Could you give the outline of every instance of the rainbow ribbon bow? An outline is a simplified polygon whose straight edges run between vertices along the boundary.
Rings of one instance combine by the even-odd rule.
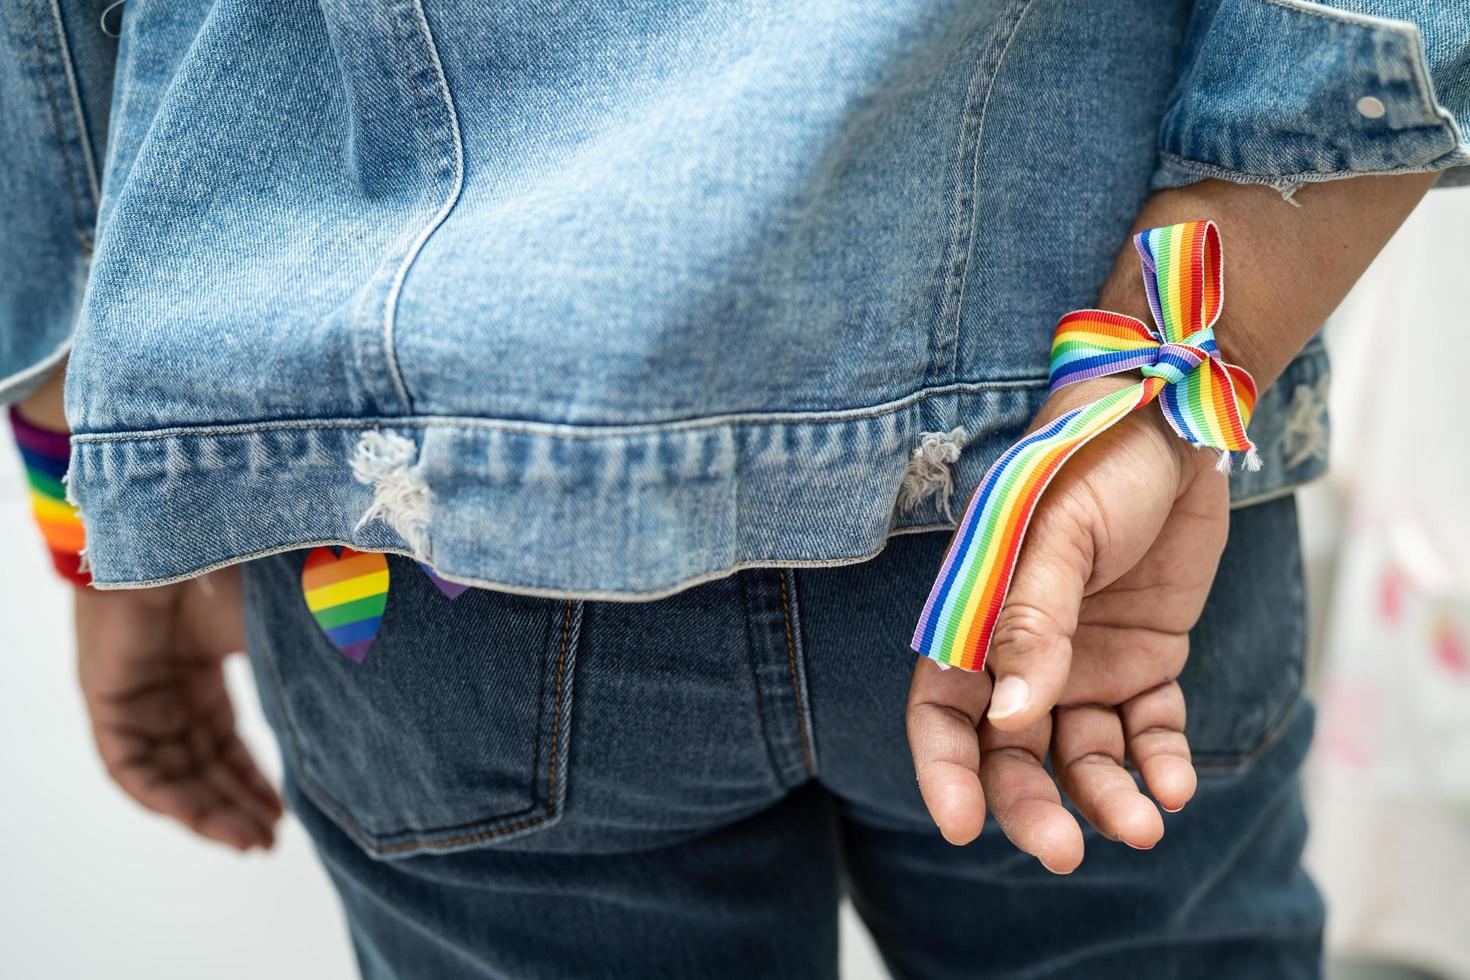
[[[1080,310],[1065,315],[1058,324],[1051,349],[1050,390],[1101,376],[1137,369],[1144,379],[1058,418],[1015,444],[989,469],[968,504],[914,634],[912,649],[943,664],[970,670],[982,669],[1030,519],[1051,479],[1078,449],[1131,413],[1158,399],[1173,430],[1187,442],[1219,450],[1221,470],[1229,470],[1232,453],[1245,452],[1248,469],[1260,466],[1245,430],[1256,400],[1256,388],[1248,371],[1222,361],[1213,331],[1222,303],[1222,253],[1218,229],[1211,221],[1196,221],[1147,230],[1133,237],[1141,259],[1146,290],[1157,332],[1134,317],[1103,310]]]

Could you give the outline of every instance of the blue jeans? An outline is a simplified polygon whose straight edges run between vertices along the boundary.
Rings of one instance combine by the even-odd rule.
[[[1072,876],[1054,877],[1006,841],[992,822],[975,844],[958,849],[941,840],[921,805],[905,740],[903,712],[913,659],[905,640],[946,544],[944,534],[898,536],[871,562],[819,570],[752,569],[649,604],[563,602],[472,590],[451,602],[408,560],[389,558],[392,584],[381,630],[361,665],[336,653],[301,600],[301,552],[259,560],[248,567],[250,643],[267,711],[284,747],[289,801],[313,839],[341,895],[365,977],[835,977],[838,898],[849,895],[897,977],[1301,977],[1317,975],[1324,908],[1299,862],[1306,831],[1297,774],[1311,736],[1311,710],[1301,697],[1304,616],[1294,501],[1287,498],[1237,511],[1217,584],[1197,629],[1184,682],[1201,789],[1151,852],[1137,852],[1088,832],[1086,861]]]

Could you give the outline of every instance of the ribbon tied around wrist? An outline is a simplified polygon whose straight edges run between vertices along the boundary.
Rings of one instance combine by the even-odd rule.
[[[1129,371],[1140,372],[1142,379],[1051,421],[1012,446],[989,469],[972,496],[959,523],[912,640],[913,650],[942,664],[969,670],[982,669],[1031,516],[1051,480],[1072,455],[1103,431],[1157,399],[1172,429],[1187,442],[1219,451],[1218,469],[1229,472],[1233,453],[1245,453],[1245,466],[1254,470],[1261,464],[1245,431],[1256,400],[1256,387],[1248,372],[1221,359],[1213,328],[1221,309],[1223,285],[1222,252],[1218,229],[1211,221],[1195,221],[1139,232],[1133,240],[1142,264],[1146,292],[1156,329],[1131,316],[1092,308],[1068,313],[1058,323],[1051,348],[1050,392],[1084,380]]]

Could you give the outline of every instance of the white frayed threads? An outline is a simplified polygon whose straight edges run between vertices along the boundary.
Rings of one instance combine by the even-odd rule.
[[[1272,185],[1281,194],[1282,199],[1288,204],[1299,209],[1302,205],[1295,198],[1295,194],[1304,186],[1305,181],[1298,179],[1284,179],[1276,182]]]
[[[79,507],[79,502],[76,498],[75,494],[75,490],[71,480],[72,471],[68,465],[68,469],[62,475],[61,480],[64,490],[64,498],[66,502],[73,507]]]
[[[70,467],[65,471],[61,478],[64,489],[64,499],[72,508],[79,508],[79,503],[75,497],[73,484],[70,478],[72,474]],[[90,574],[91,568],[88,546],[84,543],[77,553],[78,557],[78,572]]]
[[[957,427],[947,433],[933,432],[920,434],[920,444],[912,453],[902,483],[899,495],[899,507],[905,512],[913,510],[930,498],[937,497],[947,519],[953,521],[952,500],[954,486],[952,466],[961,456],[964,428]]]
[[[1243,461],[1243,469],[1252,472],[1258,472],[1262,466],[1262,461],[1256,449],[1253,447],[1246,451]],[[1233,453],[1227,451],[1220,451],[1214,468],[1221,473],[1228,474],[1232,472]]]
[[[422,476],[409,470],[417,454],[416,444],[407,437],[374,429],[364,432],[358,442],[350,465],[354,476],[360,482],[373,488],[373,501],[356,526],[356,531],[375,518],[380,518],[402,537],[418,559],[427,561],[429,557],[428,534],[430,491]]]
[[[1329,379],[1325,374],[1314,385],[1300,384],[1294,388],[1285,424],[1278,443],[1280,451],[1286,458],[1286,466],[1293,469],[1315,459],[1327,460],[1330,432],[1328,425]]]

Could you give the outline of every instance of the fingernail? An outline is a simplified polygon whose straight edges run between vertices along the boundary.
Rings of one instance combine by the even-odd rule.
[[[1039,859],[1038,860],[1049,873],[1060,876],[1070,875],[1075,869],[1064,871],[1055,869]]]
[[[1133,849],[1139,851],[1148,851],[1153,849],[1155,845],[1149,845],[1146,847],[1137,845],[1124,841],[1126,843]]]
[[[1161,807],[1166,813],[1175,814],[1179,812],[1184,808],[1183,804],[1176,808],[1172,809],[1166,806],[1160,805]]]
[[[1004,719],[1020,712],[1028,706],[1030,700],[1029,685],[1023,677],[1012,675],[999,680],[993,692],[987,717],[994,719]]]

